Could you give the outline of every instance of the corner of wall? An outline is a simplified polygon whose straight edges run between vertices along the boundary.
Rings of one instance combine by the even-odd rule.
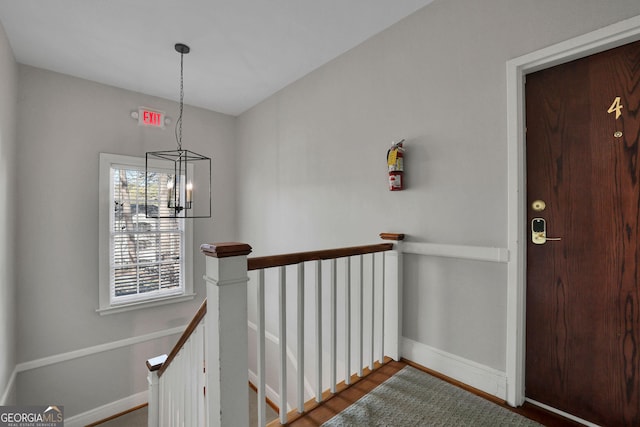
[[[0,83],[0,348],[4,349],[4,357],[0,359],[0,390],[3,394],[0,404],[15,402],[16,352],[17,345],[16,324],[15,297],[17,290],[17,283],[15,265],[16,222],[17,218],[12,207],[17,197],[15,164],[17,159],[16,116],[17,105],[18,67],[7,37],[2,26],[0,24],[0,74],[4,77]]]
[[[17,401],[17,395],[15,386],[17,374],[17,370],[18,369],[14,368],[12,373],[10,376],[5,389],[3,393],[0,398],[0,406],[15,405]]]
[[[506,399],[506,385],[507,379],[505,373],[484,365],[412,340],[403,336],[401,355],[405,358],[470,386],[492,395],[504,400]]]

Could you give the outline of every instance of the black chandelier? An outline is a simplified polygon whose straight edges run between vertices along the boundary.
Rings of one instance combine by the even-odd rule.
[[[211,159],[207,157],[182,148],[182,123],[184,106],[183,57],[190,52],[189,46],[178,42],[174,48],[180,55],[180,92],[179,115],[175,127],[177,150],[147,152],[145,158],[145,207],[146,216],[150,218],[211,218]],[[198,184],[193,184],[197,180]]]

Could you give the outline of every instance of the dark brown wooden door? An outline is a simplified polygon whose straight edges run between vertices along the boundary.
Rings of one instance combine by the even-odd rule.
[[[600,425],[611,426],[640,426],[640,81],[640,41],[605,52],[528,75],[526,79],[527,208],[528,212],[526,350],[525,393],[527,397]],[[539,244],[532,243],[532,220],[540,230],[544,223],[536,217],[546,221],[546,236],[561,239]]]

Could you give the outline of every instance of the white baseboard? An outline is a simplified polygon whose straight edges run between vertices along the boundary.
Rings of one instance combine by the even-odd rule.
[[[279,394],[274,389],[267,385],[265,385],[265,391],[266,397],[270,400],[275,404],[279,404],[280,402]],[[248,373],[249,377],[249,381],[254,385],[258,384],[258,379],[257,374],[250,370]],[[287,412],[291,409],[288,407]]]
[[[109,417],[126,411],[130,409],[148,402],[148,391],[144,391],[122,399],[104,405],[86,412],[71,417],[64,420],[65,427],[81,427],[105,419]]]
[[[506,399],[506,373],[487,366],[406,338],[402,336],[401,351],[401,355],[405,358],[475,388],[490,394],[504,400]]]

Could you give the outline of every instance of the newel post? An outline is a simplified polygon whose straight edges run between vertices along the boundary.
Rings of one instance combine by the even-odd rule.
[[[249,425],[248,367],[247,296],[247,256],[251,251],[249,244],[237,243],[218,243],[200,246],[206,257],[206,272],[205,276],[207,297],[207,314],[205,318],[206,344],[205,350],[206,386],[208,426],[217,427],[237,425],[242,426]]]
[[[159,427],[159,412],[160,408],[159,399],[159,379],[158,372],[162,365],[167,360],[167,355],[163,353],[163,355],[147,360],[146,365],[148,369],[148,383],[149,387],[148,404],[148,427]]]
[[[381,233],[380,237],[385,240],[395,241],[394,248],[395,249],[385,252],[384,263],[384,281],[385,285],[384,294],[384,311],[385,315],[384,326],[384,354],[397,361],[401,358],[402,321],[403,279],[403,263],[402,242],[405,236],[404,234],[390,233]]]

